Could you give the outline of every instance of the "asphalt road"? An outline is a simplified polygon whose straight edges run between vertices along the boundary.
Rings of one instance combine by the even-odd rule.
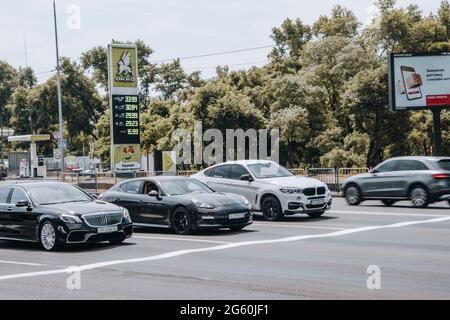
[[[315,219],[297,216],[278,222],[266,222],[256,218],[252,225],[240,232],[221,231],[217,232],[203,232],[190,236],[178,236],[165,229],[141,229],[122,245],[114,246],[105,243],[71,247],[61,252],[47,253],[40,250],[37,245],[0,241],[0,299],[236,299],[450,299],[450,206],[446,203],[436,204],[427,209],[412,209],[407,201],[386,208],[376,201],[364,203],[357,207],[348,207],[341,198],[336,198],[332,209],[323,218]],[[367,274],[368,266],[378,266],[380,273],[380,289],[368,289],[367,279],[374,274]],[[73,266],[81,268],[81,275],[66,272]],[[67,281],[74,286],[80,285],[80,289],[68,290]]]

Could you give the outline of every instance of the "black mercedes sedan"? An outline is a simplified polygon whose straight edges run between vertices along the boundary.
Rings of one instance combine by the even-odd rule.
[[[240,230],[253,222],[251,206],[245,197],[238,195],[226,193],[217,193],[202,183],[192,178],[184,177],[157,176],[152,177],[133,179],[125,181],[113,187],[98,198],[121,206],[128,209],[133,220],[135,226],[155,226],[172,228],[177,234],[188,234],[197,229],[204,228],[228,228],[235,231]]]
[[[35,182],[31,183],[22,183],[0,186],[0,239],[39,242],[44,250],[51,251],[65,244],[108,241],[114,244],[118,244],[132,236],[133,227],[128,210],[113,204],[98,200],[81,189],[70,184],[59,182]]]

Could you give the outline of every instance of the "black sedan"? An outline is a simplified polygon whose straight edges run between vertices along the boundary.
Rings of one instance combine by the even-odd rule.
[[[245,197],[233,194],[215,192],[205,185],[192,178],[181,177],[158,176],[153,177],[134,179],[125,181],[115,186],[98,198],[119,205],[128,209],[133,220],[135,226],[150,226],[169,227],[179,234],[188,234],[197,229],[204,228],[228,228],[235,231],[239,230],[252,223],[252,216],[251,205]]]
[[[39,242],[43,248],[48,251],[54,250],[64,244],[108,241],[117,245],[132,236],[133,226],[128,211],[116,205],[98,200],[79,188],[66,183],[54,182],[37,182],[35,183],[21,183],[0,187],[0,239]]]

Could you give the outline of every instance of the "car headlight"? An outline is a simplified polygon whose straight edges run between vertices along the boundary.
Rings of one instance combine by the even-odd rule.
[[[192,199],[192,202],[199,208],[212,209],[216,208],[214,206],[206,202],[201,201],[194,199]]]
[[[73,215],[64,214],[60,216],[60,218],[61,220],[67,223],[72,223],[74,224],[78,223],[82,223],[81,219],[77,216]]]
[[[131,220],[131,218],[129,212],[126,208],[123,208],[123,213],[122,211],[123,218],[127,220]]]
[[[248,207],[250,207],[250,203],[246,197],[242,196],[240,196],[242,201],[243,201],[244,204]]]
[[[292,194],[300,194],[304,191],[302,190],[304,189],[298,188],[284,187],[286,188],[282,188],[279,190],[283,193]]]

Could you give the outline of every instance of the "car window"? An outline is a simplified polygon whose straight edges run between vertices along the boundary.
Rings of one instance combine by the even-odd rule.
[[[11,190],[11,188],[4,188],[0,189],[0,203],[7,203],[7,199],[9,194]]]
[[[205,185],[198,181],[194,179],[188,178],[190,179],[185,179],[165,180],[160,182],[165,191],[170,195],[180,195],[194,193],[212,193],[213,191]]]
[[[209,169],[205,170],[204,175],[207,176],[212,176],[213,172],[214,172],[214,168]]]
[[[155,183],[151,182],[146,182],[143,189],[143,194],[148,194],[152,191],[156,191],[159,192],[159,188],[158,187]]]
[[[440,167],[444,170],[450,171],[450,159],[446,160],[440,160],[438,163]]]
[[[243,174],[248,174],[248,171],[241,165],[232,165],[231,168],[229,176],[232,179],[239,180]]]
[[[219,166],[214,168],[214,173],[213,171],[212,177],[219,178],[229,178],[229,170],[230,166],[228,165],[222,165],[224,166]]]
[[[14,188],[13,191],[11,198],[9,202],[9,203],[14,204],[20,201],[27,200],[28,202],[28,198],[27,196],[23,190],[19,188]]]
[[[400,160],[398,164],[397,171],[412,171],[425,170],[429,170],[422,162],[415,160]]]
[[[381,164],[377,169],[376,167],[377,172],[386,172],[395,171],[398,163],[398,161],[391,161]]]
[[[141,181],[130,181],[132,182],[128,182],[121,185],[119,189],[124,192],[129,193],[136,194],[140,193]]]

